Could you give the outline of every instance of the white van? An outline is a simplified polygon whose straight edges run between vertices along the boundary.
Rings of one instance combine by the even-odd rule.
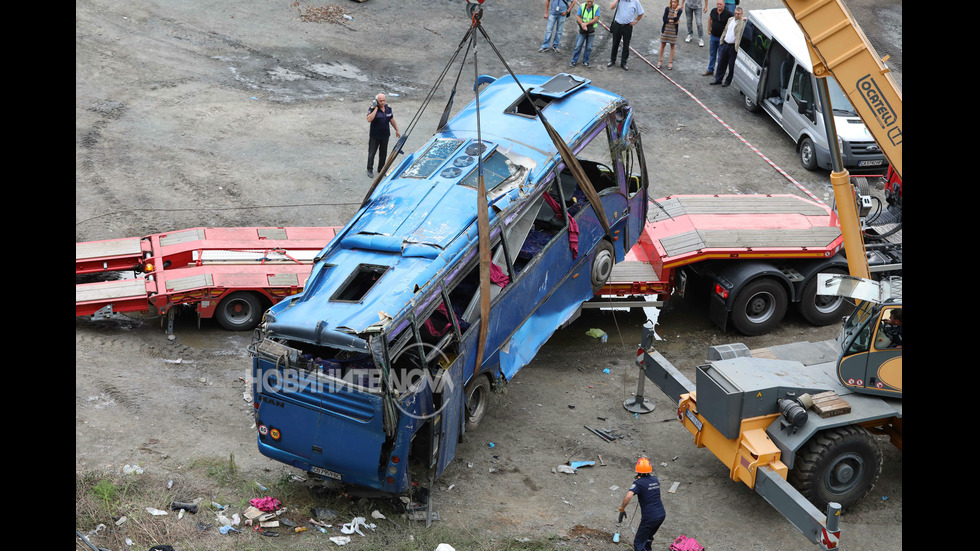
[[[790,13],[785,9],[750,10],[743,32],[735,65],[733,81],[744,97],[744,106],[751,111],[764,110],[795,140],[802,166],[808,170],[832,168],[829,146],[822,118],[825,111],[818,98],[815,78],[812,74],[812,66],[804,35]],[[858,116],[848,98],[833,78],[827,78],[839,144],[845,169],[856,174],[883,173],[887,166],[887,160],[871,134]]]

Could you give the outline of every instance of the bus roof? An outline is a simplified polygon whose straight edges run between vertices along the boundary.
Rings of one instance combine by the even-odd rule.
[[[303,293],[274,305],[268,317],[270,333],[317,343],[322,329],[357,334],[401,317],[425,294],[421,292],[466,254],[479,235],[476,224],[477,111],[475,98],[416,152],[406,157],[376,188],[369,201],[319,255],[322,260],[315,265]],[[484,176],[489,195],[491,227],[499,216],[507,216],[532,193],[542,176],[561,162],[556,147],[513,78],[509,76],[492,81],[479,95],[479,132],[483,140]],[[586,79],[564,74],[552,77],[520,75],[518,80],[547,119],[573,151],[604,118],[627,103],[621,96],[593,87]]]

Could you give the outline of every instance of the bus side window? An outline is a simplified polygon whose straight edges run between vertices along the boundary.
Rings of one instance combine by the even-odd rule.
[[[454,326],[455,316],[448,308],[441,295],[431,311],[419,324],[419,330],[426,358],[430,366],[441,365],[447,368],[458,353],[458,345],[457,334]]]
[[[511,222],[506,229],[508,252],[511,254],[515,277],[556,238],[566,226],[566,211],[561,206],[562,197],[554,179],[551,186],[525,210],[523,214]]]
[[[470,326],[480,318],[480,285],[479,264],[477,260],[468,268],[466,275],[449,291],[450,304],[460,326],[460,334],[465,333]],[[511,279],[507,267],[507,260],[500,242],[492,248],[491,255],[492,263],[490,276],[491,280],[490,290],[491,301],[509,284]]]
[[[399,334],[391,339],[389,343],[391,371],[406,373],[418,369],[423,369],[426,364],[423,355],[423,345],[416,339],[416,335],[412,324],[408,324]]]
[[[611,167],[614,162],[612,150],[610,131],[606,124],[594,131],[592,140],[576,153],[576,157],[596,192],[601,195],[606,189],[615,191],[619,188],[615,172]],[[588,204],[589,200],[567,166],[561,171],[561,185],[569,213],[574,216]]]

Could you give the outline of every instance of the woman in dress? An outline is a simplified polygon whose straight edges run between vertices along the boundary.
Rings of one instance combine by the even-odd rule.
[[[678,0],[670,0],[669,6],[665,8],[661,33],[661,43],[658,62],[658,68],[662,67],[664,51],[668,44],[670,47],[670,54],[667,68],[671,70],[674,56],[678,31],[678,23],[682,13]]]

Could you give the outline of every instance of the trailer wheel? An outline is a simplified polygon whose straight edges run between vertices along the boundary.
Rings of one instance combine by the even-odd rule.
[[[816,434],[798,454],[796,464],[789,475],[789,481],[818,509],[825,510],[829,501],[838,503],[845,509],[868,494],[877,480],[882,470],[883,456],[877,443],[867,430],[857,424],[825,430]]]
[[[817,166],[816,148],[812,140],[808,137],[804,137],[799,146],[799,154],[802,167],[810,171],[815,170]]]
[[[221,301],[215,311],[214,316],[217,322],[225,329],[231,331],[247,331],[255,328],[261,319],[262,309],[261,301],[254,293],[241,291],[230,294]]]
[[[772,330],[780,323],[786,312],[788,299],[784,287],[778,282],[769,278],[764,278],[753,281],[740,291],[735,300],[731,314],[731,320],[735,328],[744,335],[751,336],[764,334]]]
[[[599,242],[592,265],[591,276],[591,281],[593,294],[598,293],[604,287],[610,276],[616,261],[613,247],[611,243],[604,239]]]
[[[798,304],[799,311],[803,318],[813,325],[822,326],[841,321],[851,304],[843,297],[822,295],[817,294],[817,279],[815,275],[806,285],[801,294],[801,298]],[[843,270],[828,270],[822,273],[843,274]]]
[[[486,375],[480,374],[475,376],[466,386],[464,391],[465,395],[466,419],[465,430],[469,431],[477,429],[481,423],[487,411],[490,394],[490,382]]]

